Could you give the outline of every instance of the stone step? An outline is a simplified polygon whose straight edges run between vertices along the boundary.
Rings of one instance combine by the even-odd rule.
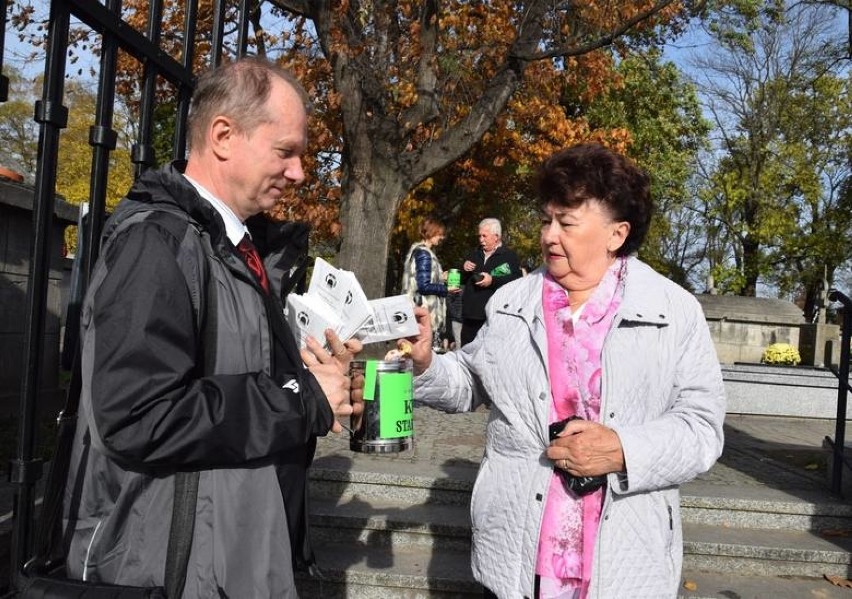
[[[416,468],[404,461],[394,460],[354,461],[334,456],[327,456],[315,461],[310,471],[310,485],[312,496],[324,498],[369,497],[406,502],[410,504],[424,504],[469,505],[476,469],[470,467],[454,469],[447,466],[436,467],[419,463]]]
[[[699,481],[695,481],[683,486],[681,496],[682,517],[684,522],[733,528],[777,529],[803,531],[842,530],[852,531],[852,504],[831,497],[825,493],[800,489],[790,492],[765,487],[720,485]]]
[[[824,575],[835,575],[846,577],[852,572],[852,538],[847,536],[823,537],[812,532],[769,529],[754,529],[732,528],[685,523],[683,527],[684,541],[684,568],[700,571],[768,576],[789,575],[793,576],[820,577]]]
[[[444,599],[482,597],[482,587],[474,580],[470,567],[470,556],[468,551],[460,552],[445,548],[417,546],[382,548],[366,545],[362,546],[333,542],[318,543],[315,548],[319,567],[322,573],[322,579],[299,576],[297,583],[301,597],[329,599],[423,599],[427,598]]]
[[[343,543],[349,545],[374,548],[379,551],[397,547],[420,547],[454,551],[469,555],[471,543],[471,528],[468,508],[462,505],[429,503],[421,504],[403,504],[378,498],[352,496],[337,500],[322,498],[311,498],[311,536],[315,542],[327,546]]]
[[[817,577],[826,574],[846,576],[852,564],[849,552],[852,548],[852,526],[834,517],[823,523],[847,525],[826,527],[820,532],[800,530],[784,525],[784,518],[796,518],[804,527],[810,514],[782,514],[776,519],[772,518],[774,506],[788,507],[792,511],[815,511],[814,505],[803,510],[800,504],[729,498],[724,499],[687,496],[683,500],[697,506],[684,509],[684,545],[685,563],[693,569],[726,573],[770,575],[791,575]],[[312,501],[311,515],[312,537],[323,546],[346,545],[364,551],[371,549],[386,557],[377,560],[382,563],[399,549],[419,548],[435,551],[451,551],[467,556],[470,545],[469,511],[466,505],[455,503],[415,503],[391,496],[374,496],[344,493],[341,497],[315,497]],[[758,521],[773,525],[766,528],[756,528],[752,523],[756,513]],[[717,501],[724,501],[724,508],[712,510],[709,506]],[[716,512],[712,519],[701,515]]]
[[[482,596],[482,588],[473,578],[470,570],[468,554],[444,548],[428,548],[416,546],[380,550],[371,546],[352,546],[347,543],[317,543],[318,562],[322,574],[320,578],[298,577],[298,585],[301,596],[326,599],[466,599]],[[748,574],[737,572],[711,572],[699,570],[687,565],[683,573],[678,599],[799,599],[809,597],[824,599],[844,599],[849,597],[849,589],[834,586],[821,576],[805,577],[788,571],[775,575]]]
[[[684,522],[740,528],[780,529],[801,531],[831,529],[852,529],[852,504],[831,498],[825,493],[800,489],[788,492],[762,486],[728,485],[699,481],[694,481],[682,487],[681,500]],[[325,500],[376,500],[396,505],[395,510],[405,509],[399,505],[456,505],[468,508],[476,470],[465,468],[449,473],[446,467],[436,469],[419,466],[417,475],[411,474],[408,465],[398,462],[370,464],[368,469],[349,464],[349,470],[339,470],[331,460],[325,459],[322,466],[311,469],[311,496]]]
[[[850,589],[835,586],[823,577],[817,578],[789,576],[761,576],[684,570],[678,597],[682,599],[793,599],[850,599]]]

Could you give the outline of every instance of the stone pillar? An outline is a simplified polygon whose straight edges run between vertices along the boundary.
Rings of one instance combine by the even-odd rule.
[[[0,414],[16,413],[19,405],[21,383],[24,370],[24,341],[27,308],[26,303],[29,281],[30,256],[32,241],[32,224],[33,187],[0,179],[0,307],[0,409]],[[53,223],[48,294],[48,312],[45,316],[44,349],[41,359],[42,387],[46,395],[39,400],[55,403],[63,396],[59,389],[59,354],[62,323],[65,317],[65,296],[62,282],[67,280],[68,261],[61,256],[64,230],[69,224],[76,224],[77,208],[57,198]]]
[[[802,361],[802,365],[808,365],[818,367],[827,367],[832,364],[837,364],[839,360],[839,353],[840,327],[833,324],[817,323],[801,325],[799,339],[799,351]]]

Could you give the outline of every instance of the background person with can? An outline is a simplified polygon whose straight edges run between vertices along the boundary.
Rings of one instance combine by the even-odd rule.
[[[420,240],[412,244],[405,258],[402,279],[402,291],[410,297],[415,305],[429,309],[433,334],[433,347],[439,351],[444,351],[441,340],[446,324],[446,307],[445,298],[449,290],[445,283],[448,273],[444,271],[433,249],[444,240],[446,229],[443,223],[432,217],[426,217],[420,225]]]
[[[448,295],[446,299],[448,324],[447,322],[448,335],[451,341],[451,349],[461,349],[462,315],[463,291],[461,285],[461,272],[457,269],[450,269],[448,276]]]
[[[502,229],[500,221],[495,218],[486,218],[479,223],[478,232],[479,246],[465,258],[461,271],[463,287],[461,345],[465,345],[473,340],[484,323],[486,316],[485,308],[488,301],[497,289],[521,276],[521,271],[518,257],[516,253],[502,244]]]

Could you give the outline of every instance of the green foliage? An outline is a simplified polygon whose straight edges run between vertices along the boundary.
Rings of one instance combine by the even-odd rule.
[[[687,273],[691,265],[689,253],[686,249],[677,247],[690,224],[675,217],[693,202],[689,183],[697,153],[706,146],[710,125],[702,115],[695,87],[683,75],[673,63],[662,61],[660,51],[654,49],[629,55],[620,62],[616,71],[622,82],[613,86],[583,110],[593,129],[622,127],[629,132],[631,139],[627,153],[651,175],[652,191],[656,212],[648,238],[639,255],[656,269],[681,284],[688,286]]]
[[[8,76],[10,81],[8,102],[0,103],[0,137],[3,141],[0,145],[0,165],[13,169],[23,174],[26,182],[30,183],[34,181],[37,159],[38,127],[33,118],[33,105],[36,89],[32,81],[25,81],[21,73],[4,65],[4,73]]]
[[[830,275],[852,255],[852,231],[848,209],[839,191],[850,173],[849,154],[852,147],[852,108],[849,97],[849,75],[836,60],[843,50],[838,39],[832,37],[831,13],[817,6],[772,4],[739,6],[730,19],[716,29],[710,28],[722,51],[697,63],[706,82],[703,91],[722,138],[714,166],[709,169],[704,193],[708,233],[715,235],[710,266],[720,290],[755,296],[759,281],[775,286],[783,294],[805,294],[805,314],[810,319],[825,270]],[[748,43],[732,43],[731,32],[747,37]]]
[[[94,123],[96,97],[91,91],[81,85],[69,83],[66,90],[66,100],[69,110],[68,126],[60,134],[56,189],[69,203],[78,204],[89,201],[92,163],[92,148],[89,144],[89,129]],[[129,150],[120,146],[111,153],[108,173],[106,203],[108,210],[112,210],[131,185],[133,178]],[[77,227],[70,227],[66,230],[65,239],[66,246],[70,252],[76,251]]]

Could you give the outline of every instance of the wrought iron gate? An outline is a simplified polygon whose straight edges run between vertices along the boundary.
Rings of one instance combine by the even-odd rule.
[[[143,67],[138,137],[132,148],[131,156],[136,176],[155,163],[153,136],[155,95],[157,78],[162,77],[177,89],[173,158],[183,158],[186,148],[185,126],[194,80],[193,70],[199,0],[184,0],[183,46],[178,57],[172,57],[161,49],[161,28],[164,5],[163,0],[150,0],[147,32],[137,31],[122,18],[122,0],[50,0],[48,39],[42,98],[35,103],[34,116],[39,125],[38,158],[35,180],[32,232],[24,343],[24,367],[20,396],[20,417],[16,457],[10,465],[10,480],[16,487],[10,573],[14,582],[26,558],[31,555],[35,515],[35,485],[42,475],[42,462],[35,457],[35,428],[45,325],[52,222],[54,211],[59,133],[67,125],[68,111],[63,102],[67,52],[72,15],[102,37],[95,121],[89,133],[92,156],[89,194],[90,216],[83,252],[76,257],[81,263],[81,286],[84,290],[98,253],[98,243],[105,218],[107,179],[111,152],[116,149],[117,137],[113,122],[118,50],[122,50],[139,60]],[[203,62],[208,65],[218,65],[225,57],[225,19],[227,6],[225,0],[213,0],[212,32],[203,34],[212,49]],[[233,54],[244,55],[247,49],[250,0],[239,0],[237,38]],[[2,71],[4,36],[0,36],[0,102],[8,101],[9,79]],[[8,26],[7,0],[0,0],[0,12],[4,21],[4,34]],[[72,374],[71,388],[79,384],[79,375]]]

